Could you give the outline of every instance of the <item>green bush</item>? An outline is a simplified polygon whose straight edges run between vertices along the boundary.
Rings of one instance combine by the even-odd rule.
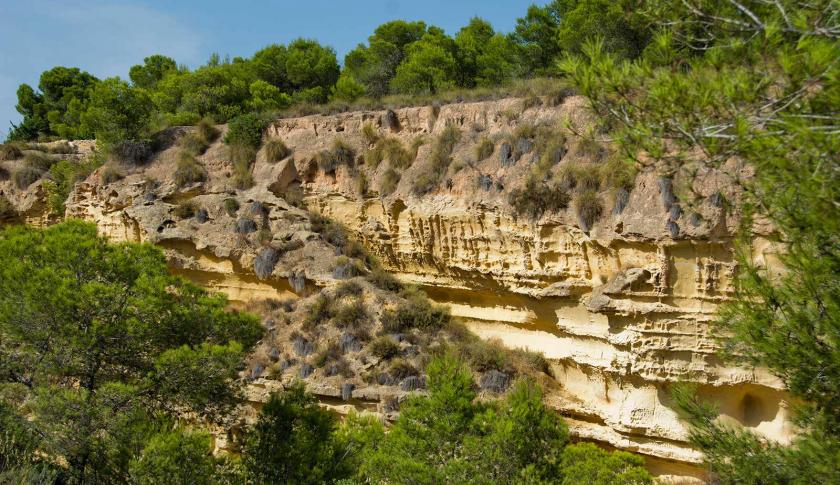
[[[475,147],[475,156],[477,161],[482,161],[488,158],[493,154],[495,147],[493,141],[486,137],[483,137]]]
[[[388,372],[392,377],[398,381],[401,381],[406,378],[411,376],[415,376],[419,374],[417,369],[409,363],[402,359],[397,358],[392,361],[389,367]]]
[[[462,345],[460,350],[472,369],[479,372],[485,372],[491,370],[496,370],[510,373],[514,372],[511,360],[509,356],[509,351],[503,347],[500,341],[487,341],[477,338],[470,342]]]
[[[179,153],[175,172],[173,174],[173,181],[180,187],[205,181],[207,177],[207,173],[204,167],[196,160],[194,156],[187,152],[183,151]]]
[[[266,143],[265,148],[266,160],[270,163],[275,163],[280,161],[291,155],[291,151],[282,140],[276,139],[272,139]]]
[[[239,203],[236,199],[232,198],[228,198],[223,201],[225,212],[231,217],[235,217],[240,207]]]
[[[341,306],[337,310],[333,319],[336,325],[340,328],[358,329],[364,326],[369,320],[370,316],[362,300],[357,298],[352,301]]]
[[[235,117],[230,121],[228,131],[223,141],[229,145],[241,145],[249,147],[255,150],[259,148],[262,142],[263,133],[268,125],[268,121],[262,116],[255,114],[246,114]]]
[[[362,285],[358,282],[353,280],[345,281],[340,283],[335,287],[334,294],[335,298],[341,298],[349,296],[356,297],[360,297],[363,293],[363,289]]]
[[[569,194],[556,184],[549,184],[542,181],[538,181],[535,177],[530,176],[523,187],[514,189],[509,194],[509,202],[514,211],[517,215],[524,215],[534,219],[538,219],[546,212],[555,212],[567,208],[570,200]]]
[[[391,337],[385,336],[380,336],[372,341],[367,347],[371,354],[381,359],[387,360],[397,356],[400,352],[400,347]]]
[[[383,290],[391,292],[400,292],[404,287],[400,281],[390,273],[380,268],[376,268],[366,276],[366,279],[375,286]]]
[[[176,206],[173,213],[176,217],[183,219],[191,218],[195,216],[199,209],[196,203],[192,201],[184,201]]]
[[[307,308],[304,316],[302,328],[309,330],[315,329],[318,326],[325,323],[334,317],[336,313],[336,306],[334,301],[327,295],[322,292]]]
[[[406,293],[406,300],[400,303],[394,309],[387,309],[383,311],[381,319],[384,331],[390,333],[401,333],[413,328],[417,328],[425,330],[436,330],[445,327],[450,321],[450,316],[448,308],[432,304],[423,292],[414,290]]]
[[[41,178],[43,172],[35,168],[28,166],[22,166],[15,170],[12,175],[12,179],[15,185],[18,189],[23,190],[27,188]]]
[[[105,166],[100,174],[100,179],[102,184],[107,185],[119,181],[125,177],[124,173],[116,167],[108,165],[110,166]]]

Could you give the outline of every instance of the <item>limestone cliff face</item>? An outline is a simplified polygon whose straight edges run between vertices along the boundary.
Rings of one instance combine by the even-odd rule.
[[[737,198],[726,172],[742,170],[734,166],[697,175],[693,190],[702,197],[689,214],[675,216],[656,172],[640,172],[623,212],[604,215],[589,232],[582,231],[573,211],[546,215],[536,221],[514,215],[505,198],[507,191],[479,189],[476,179],[485,173],[509,188],[521,183],[530,162],[526,158],[509,167],[500,162],[498,145],[493,157],[454,174],[434,192],[418,198],[409,188],[413,170],[422,169],[424,153],[422,147],[417,162],[405,172],[396,191],[391,196],[359,198],[350,186],[348,174],[318,175],[305,182],[307,207],[344,223],[391,270],[405,280],[424,286],[432,298],[447,304],[482,337],[501,339],[506,345],[539,350],[551,359],[560,390],[548,397],[550,403],[568,417],[574,434],[655,458],[651,463],[664,474],[701,476],[696,469],[679,465],[699,462],[701,456],[685,443],[686,431],[671,405],[669,385],[681,381],[696,382],[703,396],[717,400],[724,417],[785,442],[791,435],[785,394],[779,380],[761,370],[734,367],[719,360],[711,326],[717,306],[732,294],[736,270],[731,235],[739,221],[720,207],[719,197]],[[295,147],[298,163],[336,137],[355,141],[366,121],[408,143],[417,134],[436,135],[448,125],[457,126],[475,140],[477,136],[502,137],[517,125],[502,116],[520,101],[504,100],[499,102],[444,106],[437,113],[430,108],[277,121],[270,132]],[[519,119],[534,122],[564,120],[585,124],[581,99],[573,97],[557,108],[539,107],[525,110]],[[470,159],[469,140],[454,156]],[[770,246],[758,243],[757,257],[764,257]],[[575,158],[575,137],[570,135],[569,157]]]
[[[162,246],[175,270],[240,302],[300,294],[330,282],[334,249],[309,230],[309,214],[286,201],[293,190],[301,190],[306,208],[339,221],[390,270],[406,281],[420,284],[434,300],[446,304],[481,337],[501,339],[506,345],[542,351],[551,362],[555,385],[548,392],[547,401],[567,418],[574,436],[646,455],[653,470],[664,476],[701,477],[700,456],[686,442],[686,432],[671,403],[669,386],[680,381],[696,382],[703,396],[719,402],[723,419],[733,420],[783,442],[791,437],[786,398],[781,382],[762,370],[735,367],[719,360],[711,326],[717,306],[731,296],[736,271],[731,235],[738,222],[721,201],[739,198],[729,176],[743,169],[734,164],[717,171],[700,172],[689,185],[695,199],[683,208],[670,191],[672,182],[643,167],[625,201],[611,191],[602,191],[603,215],[589,228],[570,209],[546,214],[535,220],[516,215],[508,203],[508,193],[522,184],[540,156],[524,145],[513,158],[508,135],[527,123],[564,129],[567,142],[551,170],[558,173],[571,163],[590,171],[599,168],[574,132],[584,132],[588,119],[583,98],[569,97],[559,105],[527,103],[519,99],[277,120],[268,129],[268,139],[280,139],[293,150],[291,157],[269,164],[261,150],[253,169],[255,187],[243,191],[234,189],[226,147],[217,142],[200,159],[209,173],[206,182],[179,188],[171,180],[177,145],[162,151],[148,165],[131,168],[123,181],[103,186],[96,173],[74,190],[67,202],[67,215],[95,221],[103,232],[116,240],[148,241]],[[363,164],[361,154],[371,147],[370,130],[419,149],[389,195],[378,193],[391,163]],[[433,140],[449,125],[462,133],[449,165],[436,188],[419,196],[412,186],[430,168]],[[0,188],[30,222],[48,222],[41,181],[22,192],[2,181]],[[338,138],[355,150],[354,162],[326,172],[317,160]],[[284,248],[276,266],[264,280],[254,275],[254,260],[267,243]],[[203,222],[174,216],[176,205],[189,200],[208,211]],[[484,138],[494,142],[494,154],[480,161],[474,146]],[[268,228],[268,241],[257,239],[256,227],[243,231],[244,218]],[[772,258],[772,245],[762,239],[756,244],[756,258]],[[225,200],[234,198],[241,208],[231,215]]]

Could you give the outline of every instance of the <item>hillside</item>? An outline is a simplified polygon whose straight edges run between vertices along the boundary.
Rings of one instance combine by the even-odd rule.
[[[237,167],[221,136],[195,159],[207,171],[203,181],[177,184],[174,177],[190,128],[169,129],[163,148],[142,164],[111,161],[71,189],[64,216],[92,221],[112,240],[148,241],[164,249],[172,270],[212,289],[225,292],[237,304],[260,311],[277,342],[267,339],[249,361],[252,399],[261,400],[280,380],[303,376],[313,392],[335,405],[342,397],[357,407],[389,412],[400,395],[412,390],[393,378],[384,384],[364,375],[389,369],[359,354],[332,370],[330,357],[319,358],[322,365],[302,371],[318,354],[300,351],[300,326],[319,294],[332,295],[339,281],[369,273],[367,253],[403,282],[417,284],[480,337],[543,353],[550,364],[544,379],[547,403],[566,417],[574,437],[645,455],[651,470],[662,476],[701,477],[700,456],[687,442],[686,428],[677,416],[668,386],[681,380],[698,383],[701,394],[718,402],[723,416],[782,443],[792,438],[783,383],[765,371],[732,366],[720,360],[710,326],[717,306],[731,296],[737,266],[733,254],[733,234],[739,223],[738,214],[721,201],[736,201],[741,196],[731,178],[745,173],[735,164],[699,173],[690,182],[696,202],[682,208],[676,190],[686,181],[666,179],[642,165],[630,182],[615,183],[610,176],[612,143],[588,131],[590,116],[582,96],[557,98],[523,98],[277,119],[271,123],[250,172],[254,186],[237,190]],[[15,208],[12,219],[40,226],[62,217],[50,212],[43,178],[21,190],[12,178],[0,182],[0,191]],[[374,313],[374,330],[381,324],[380,309],[403,299],[363,281],[360,298]],[[528,180],[536,173],[551,173],[569,199],[553,207]],[[453,337],[420,334],[399,345],[423,353]],[[317,337],[320,351],[340,342],[353,347],[342,327]],[[773,257],[765,226],[756,226],[756,253]],[[289,149],[279,160],[269,160],[267,146],[278,139]],[[356,248],[315,214],[343,225]],[[78,154],[64,158],[79,159],[93,148],[89,142],[71,142]],[[583,193],[596,194],[595,212],[582,210]],[[20,159],[3,162],[4,169],[12,175],[25,161]],[[275,333],[272,329],[279,320],[294,325]],[[105,172],[117,169],[123,178],[109,180]],[[517,202],[532,195],[524,211]]]

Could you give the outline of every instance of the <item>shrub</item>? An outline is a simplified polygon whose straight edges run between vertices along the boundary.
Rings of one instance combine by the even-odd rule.
[[[264,118],[256,114],[246,114],[235,117],[229,122],[229,129],[223,141],[229,145],[241,145],[249,147],[256,150],[261,145],[262,141],[263,132],[268,125],[268,121]]]
[[[282,140],[277,139],[273,139],[266,143],[265,148],[266,160],[270,163],[275,163],[291,155],[291,151]]]
[[[381,196],[385,196],[389,195],[395,191],[400,180],[402,176],[397,172],[389,167],[383,174],[380,181],[379,190]]]
[[[397,138],[389,137],[385,137],[379,139],[374,148],[365,152],[365,163],[374,167],[378,166],[381,161],[387,159],[392,168],[396,168],[403,169],[409,166],[415,158],[410,151],[406,149],[403,145]]]
[[[233,165],[234,185],[237,189],[244,190],[252,187],[254,182],[251,169],[256,156],[255,148],[245,145],[236,144],[229,147],[229,154]]]
[[[486,137],[483,137],[475,147],[475,155],[477,161],[482,161],[488,158],[493,154],[495,147],[493,141]]]
[[[23,152],[21,150],[18,146],[14,144],[7,143],[5,144],[0,144],[0,160],[15,160],[20,158],[23,156]]]
[[[236,199],[232,198],[228,198],[223,201],[225,211],[230,217],[235,217],[240,207],[239,203]]]
[[[577,147],[577,152],[578,156],[587,156],[596,161],[600,161],[605,156],[607,152],[603,145],[592,137],[590,136],[585,136],[579,140]]]
[[[267,244],[273,240],[273,234],[268,226],[264,224],[259,230],[257,234],[257,239],[259,243],[263,244]]]
[[[217,140],[220,134],[220,132],[211,119],[205,117],[197,124],[196,128],[196,132],[201,139],[210,144]]]
[[[0,220],[7,220],[16,217],[17,212],[14,206],[8,199],[4,194],[0,194]]]
[[[596,220],[601,216],[603,209],[600,198],[595,190],[585,190],[576,195],[574,201],[574,208],[577,215],[580,227],[584,232],[588,232]]]
[[[616,156],[612,156],[600,166],[600,176],[601,184],[606,188],[622,188],[628,192],[632,190],[635,184],[637,170],[633,161],[620,159]]]
[[[195,216],[198,210],[198,207],[196,203],[192,201],[184,201],[175,207],[173,214],[177,217],[183,219],[191,218]]]
[[[399,355],[400,351],[399,345],[391,338],[387,336],[380,336],[372,341],[369,345],[368,348],[371,354],[383,360],[388,360]]]
[[[43,172],[33,167],[27,166],[22,166],[14,171],[12,178],[15,185],[18,189],[23,190],[27,188],[42,177]]]
[[[319,214],[311,213],[310,218],[310,228],[313,232],[321,234],[322,238],[327,242],[339,248],[344,248],[348,241],[347,233],[343,226]]]
[[[450,316],[448,310],[444,307],[431,304],[425,294],[419,291],[415,291],[406,295],[406,300],[398,304],[396,308],[383,311],[381,319],[384,331],[391,333],[400,333],[412,328],[418,328],[428,330],[434,330],[442,328],[450,322]]]
[[[556,184],[550,185],[544,182],[539,181],[533,176],[527,179],[524,187],[513,189],[509,195],[509,202],[517,215],[525,215],[533,219],[537,219],[542,216],[545,212],[555,212],[567,208],[570,198],[566,191],[561,188]]]
[[[369,321],[369,315],[363,302],[357,298],[351,302],[343,305],[338,308],[333,319],[336,325],[340,328],[359,329]]]
[[[196,156],[202,155],[210,145],[196,133],[191,133],[184,136],[179,142],[179,146],[184,150]]]
[[[417,376],[419,372],[414,366],[402,359],[394,359],[391,363],[388,372],[394,379],[401,381],[411,376]]]
[[[353,166],[355,156],[355,152],[352,148],[346,141],[338,138],[334,140],[330,149],[322,151],[315,157],[319,168],[328,174],[334,173],[338,166],[342,165]]]
[[[393,292],[400,292],[403,288],[402,284],[395,276],[380,268],[375,268],[371,273],[367,275],[366,279],[375,286],[383,290]]]
[[[513,368],[507,351],[498,340],[485,341],[477,338],[466,344],[462,345],[462,352],[467,361],[472,369],[481,372],[485,372],[493,370],[512,372]]]
[[[46,151],[51,154],[72,154],[77,152],[76,148],[66,141],[62,141],[46,146]]]
[[[197,161],[193,155],[182,150],[179,154],[175,172],[173,174],[173,181],[180,187],[201,182],[206,181],[207,173],[204,167]]]
[[[518,348],[510,351],[520,365],[528,370],[549,374],[550,370],[549,364],[543,353],[522,348]]]
[[[366,271],[361,262],[355,259],[351,259],[345,256],[340,256],[333,262],[332,272],[332,276],[337,279],[346,279],[365,274]]]
[[[340,359],[342,355],[342,351],[339,345],[335,342],[331,342],[328,346],[316,354],[313,360],[313,364],[318,368],[322,367],[329,362]]]
[[[308,330],[314,329],[315,327],[332,319],[336,312],[335,302],[327,295],[322,293],[318,295],[314,301],[307,307],[304,317],[302,327]]]
[[[337,298],[341,298],[349,296],[356,297],[360,297],[363,293],[363,287],[356,281],[351,280],[339,283],[336,287],[334,291],[334,296]]]
[[[123,172],[116,167],[110,165],[103,168],[102,172],[100,174],[101,183],[105,185],[111,184],[123,179],[125,176]]]
[[[47,171],[56,163],[55,159],[41,152],[31,152],[24,155],[23,164],[28,167],[33,168],[43,173]]]
[[[364,139],[368,145],[372,145],[376,144],[379,140],[380,136],[378,130],[374,127],[372,123],[368,122],[362,126],[362,135]]]
[[[452,160],[451,155],[454,148],[461,136],[460,130],[453,125],[448,125],[439,136],[432,148],[429,165],[424,168],[426,169],[415,176],[413,188],[416,195],[423,195],[433,190],[444,176]]]

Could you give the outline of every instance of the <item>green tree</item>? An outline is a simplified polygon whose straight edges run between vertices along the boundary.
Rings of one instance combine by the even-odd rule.
[[[286,55],[286,72],[292,89],[296,91],[311,90],[317,90],[319,93],[318,97],[321,102],[326,101],[329,91],[335,84],[339,76],[340,69],[333,48],[321,46],[316,40],[298,39],[289,44]]]
[[[45,456],[60,458],[71,481],[125,481],[130,460],[168,418],[192,411],[198,419],[216,419],[231,408],[238,396],[234,382],[239,362],[263,332],[257,320],[248,314],[226,312],[226,298],[210,294],[183,279],[170,275],[162,251],[150,245],[129,243],[109,244],[91,224],[71,220],[42,230],[20,227],[5,228],[0,235],[0,373],[7,386],[14,385],[16,402],[21,403],[40,439],[37,449]]]
[[[639,159],[666,175],[690,182],[694,172],[722,167],[734,159],[751,167],[756,176],[744,178],[730,171],[734,183],[745,188],[744,201],[738,208],[745,221],[737,255],[740,269],[736,298],[721,308],[719,323],[724,349],[730,358],[769,369],[786,384],[797,405],[796,422],[804,429],[790,447],[780,447],[746,429],[718,423],[713,405],[682,389],[675,394],[692,427],[691,439],[705,454],[716,480],[725,483],[839,483],[837,459],[840,454],[840,327],[840,242],[840,204],[840,139],[837,135],[837,107],[840,103],[840,39],[840,6],[835,2],[726,2],[710,0],[683,4],[661,1],[647,2],[643,19],[660,27],[639,61],[623,61],[598,42],[585,48],[583,57],[565,61],[562,68],[576,79],[632,160]],[[775,268],[753,250],[752,223],[756,216],[773,223],[778,256]],[[685,206],[702,202],[694,192],[681,195]]]
[[[528,8],[525,16],[517,19],[515,30],[510,36],[519,48],[523,67],[527,75],[544,74],[553,70],[553,64],[559,56],[563,48],[559,42],[558,34],[560,23],[559,12],[554,8],[552,3],[543,7],[532,5]]]
[[[286,68],[287,50],[285,46],[280,44],[273,44],[256,52],[251,60],[258,78],[269,83],[282,91],[289,91],[291,87]]]
[[[611,452],[602,449],[591,443],[581,443],[568,446],[563,450],[561,463],[562,473],[561,485],[636,485],[653,484],[654,482],[651,476],[644,468],[644,460],[641,456],[619,451]]]
[[[496,33],[488,22],[475,16],[467,26],[463,27],[454,38],[457,49],[458,71],[458,84],[465,87],[498,85],[520,76],[521,70],[515,44],[506,36]]]
[[[409,45],[406,50],[406,57],[396,69],[396,73],[391,82],[391,87],[394,91],[404,93],[429,93],[434,94],[441,90],[455,85],[458,66],[455,57],[455,42],[441,30],[432,26],[423,37],[418,41]]]
[[[305,484],[325,483],[346,477],[348,473],[344,465],[345,456],[334,436],[337,421],[330,412],[321,408],[314,397],[306,392],[303,384],[298,382],[282,392],[273,394],[262,408],[257,422],[245,438],[244,451],[244,465],[250,479],[256,484]]]
[[[408,483],[555,483],[564,476],[562,454],[567,442],[567,429],[556,413],[546,408],[542,401],[542,393],[536,385],[526,380],[518,381],[502,401],[485,403],[477,402],[472,375],[468,368],[450,354],[433,360],[427,368],[429,396],[412,396],[402,403],[399,418],[388,433],[380,437],[375,429],[363,427],[357,442],[370,443],[356,477],[374,482]],[[603,467],[594,467],[602,477],[615,477],[623,473],[645,478],[650,484],[650,476],[636,460],[624,467],[613,466],[613,462],[627,459],[622,455],[614,460],[611,454]],[[603,456],[597,454],[590,462],[595,463]]]
[[[427,30],[426,24],[422,22],[408,22],[399,20],[388,22],[377,27],[374,32],[368,39],[368,46],[360,45],[345,56],[344,72],[364,87],[367,95],[376,98],[389,94],[391,81],[395,75],[397,68],[405,57],[407,46],[421,39]]]
[[[268,125],[267,119],[263,116],[251,113],[236,117],[230,122],[228,131],[224,138],[224,142],[229,145],[242,145],[257,149],[261,146],[263,133]]]
[[[152,89],[168,74],[177,70],[177,65],[174,59],[161,55],[152,55],[154,56],[145,57],[143,65],[135,65],[130,68],[129,72],[129,76],[134,86],[146,89]]]
[[[82,127],[80,117],[86,109],[91,90],[99,82],[95,77],[76,68],[55,67],[42,73],[39,82],[39,94],[26,84],[22,84],[17,91],[18,101],[16,108],[24,118],[21,124],[13,127],[9,138],[21,140],[43,138],[58,136],[71,139],[90,137],[91,133]]]
[[[289,107],[293,99],[290,96],[282,92],[277,87],[262,80],[256,80],[250,86],[251,99],[250,104],[251,108],[257,111],[263,111],[280,109]]]
[[[207,485],[215,483],[216,461],[212,455],[211,437],[207,433],[195,432],[184,432],[177,430],[154,435],[146,444],[140,453],[130,464],[130,475],[133,483],[142,484],[157,484],[166,483],[176,485]]]
[[[646,23],[641,17],[631,15],[633,10],[627,2],[600,0],[579,1],[575,0],[554,0],[549,7],[560,20],[557,32],[557,41],[564,51],[579,54],[586,42],[598,38],[602,40],[605,50],[626,58],[637,57],[643,50],[649,35],[645,27]]]
[[[365,87],[360,83],[350,74],[346,70],[343,71],[331,92],[331,99],[341,100],[350,102],[354,101],[365,94]]]
[[[97,84],[91,93],[89,105],[82,118],[82,126],[95,134],[96,138],[107,146],[112,145],[121,141],[141,138],[147,134],[148,125],[153,109],[153,103],[145,91],[133,87],[118,78],[109,78]]]

